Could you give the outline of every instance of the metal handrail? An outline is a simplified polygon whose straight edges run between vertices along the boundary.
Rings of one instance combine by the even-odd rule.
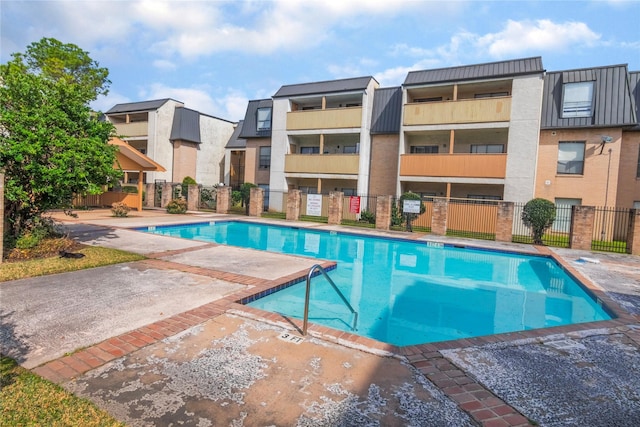
[[[321,272],[331,285],[354,316],[354,320],[352,330],[357,330],[356,327],[357,326],[358,314],[347,300],[339,289],[328,275],[322,266],[316,264],[311,267],[307,276],[306,285],[306,290],[304,312],[303,325],[303,329],[302,334],[306,336],[307,332],[309,309],[311,279],[315,270],[317,270]]]

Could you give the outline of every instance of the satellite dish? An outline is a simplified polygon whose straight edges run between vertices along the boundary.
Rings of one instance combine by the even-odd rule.
[[[609,136],[601,136],[601,139],[603,144],[607,143],[611,143],[613,140],[613,138]]]

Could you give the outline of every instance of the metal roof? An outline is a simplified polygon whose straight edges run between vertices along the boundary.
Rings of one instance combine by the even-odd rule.
[[[630,78],[626,64],[592,68],[550,72],[545,75],[544,82],[541,124],[541,129],[558,128],[602,127],[631,126],[638,124],[635,105],[630,84]],[[591,117],[580,117],[562,118],[562,108],[563,84],[568,83],[584,82],[585,81],[594,81],[593,98],[593,113]]]
[[[177,107],[175,111],[170,137],[170,141],[180,140],[197,143],[201,143],[200,128],[200,112],[182,107]]]
[[[371,134],[398,134],[400,130],[402,107],[402,87],[391,87],[389,88],[380,88],[375,90],[372,114],[372,121]]]
[[[271,137],[271,129],[265,130],[257,131],[257,112],[259,108],[273,108],[273,101],[270,99],[262,99],[260,100],[253,100],[249,101],[245,115],[242,128],[239,135],[240,138],[260,138]]]
[[[490,78],[503,77],[511,77],[521,75],[544,73],[541,57],[527,58],[480,64],[409,72],[403,85],[405,86],[452,82]]]
[[[162,99],[138,102],[126,103],[117,104],[105,113],[106,114],[124,113],[128,112],[149,111],[155,110],[162,106],[166,102],[173,99],[167,98]]]
[[[239,136],[242,130],[244,121],[240,120],[237,124],[235,128],[233,133],[226,144],[225,148],[229,149],[238,148],[246,148],[246,139],[240,138]]]
[[[289,85],[285,85],[280,88],[273,97],[275,98],[284,97],[288,97],[306,95],[315,95],[329,93],[356,91],[361,91],[367,88],[371,80],[376,80],[371,76],[361,77],[344,79],[309,83]]]
[[[632,97],[632,101],[634,101],[635,105],[635,109],[636,115],[637,125],[633,130],[640,130],[640,71],[629,72],[629,80]]]

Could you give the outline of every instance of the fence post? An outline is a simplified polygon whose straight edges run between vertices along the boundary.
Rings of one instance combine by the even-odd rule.
[[[199,198],[200,194],[199,192],[199,188],[197,184],[189,184],[187,187],[187,209],[190,211],[197,211],[199,208]]]
[[[328,217],[328,225],[338,225],[342,222],[343,214],[344,193],[336,191],[331,191],[329,194]]]
[[[376,203],[376,217],[375,228],[379,230],[390,230],[392,207],[392,196],[388,195],[389,196],[378,196]]]
[[[293,190],[289,190],[287,197],[286,220],[296,221],[299,219],[301,207],[301,203],[302,199],[300,190],[295,189]]]
[[[634,255],[640,255],[640,209],[631,209],[629,213],[629,229],[627,235],[627,253]]]
[[[591,250],[595,217],[595,207],[591,206],[585,206],[573,205],[572,209],[569,247],[573,249],[586,250]]]
[[[2,263],[3,257],[4,230],[4,221],[5,223],[4,213],[5,209],[4,208],[4,173],[0,173],[0,264]]]
[[[448,208],[449,204],[448,199],[444,198],[434,198],[433,204],[433,208],[431,226],[431,233],[437,235],[446,235],[447,230],[447,226]]]
[[[173,198],[173,191],[172,184],[170,183],[166,183],[166,182],[162,184],[162,188],[161,203],[160,207],[165,208],[166,208]]]
[[[253,216],[260,217],[263,211],[264,203],[264,189],[257,187],[250,188],[249,211],[249,216]]]
[[[497,205],[497,214],[495,236],[495,241],[511,242],[513,238],[513,226],[514,206],[514,202],[500,201]]]
[[[151,207],[151,208],[155,206],[155,184],[153,183],[147,183],[145,186],[145,206],[147,207]]]
[[[231,199],[232,191],[231,187],[226,186],[222,186],[217,188],[216,211],[216,213],[221,214],[226,214],[229,212],[231,205]]]

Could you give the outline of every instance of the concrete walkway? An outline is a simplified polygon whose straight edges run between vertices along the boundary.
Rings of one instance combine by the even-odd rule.
[[[108,211],[88,211],[66,225],[72,236],[84,243],[120,248],[148,255],[145,261],[44,278],[2,283],[2,348],[12,351],[24,365],[76,393],[90,399],[130,425],[298,425],[305,426],[334,425],[479,425],[494,426],[523,425],[563,426],[567,425],[612,426],[640,425],[640,261],[638,257],[554,249],[553,253],[575,274],[581,276],[620,317],[612,321],[399,348],[315,325],[304,339],[296,329],[300,322],[237,304],[240,299],[304,276],[314,260],[233,248],[140,233],[124,227],[220,219],[216,214],[173,216],[146,210],[131,218],[111,218]],[[517,245],[411,235],[417,238],[505,248],[522,248]],[[44,285],[56,290],[57,298],[42,297]],[[598,264],[576,262],[582,255],[600,260]],[[58,349],[52,336],[64,337],[65,348]],[[334,229],[325,225],[301,223],[295,225]],[[63,310],[65,301],[73,300],[74,310]],[[28,292],[29,298],[20,298],[19,291]]]

